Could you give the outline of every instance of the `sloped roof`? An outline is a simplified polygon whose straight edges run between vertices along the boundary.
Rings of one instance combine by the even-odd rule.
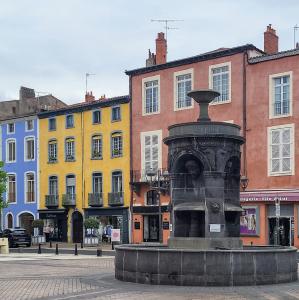
[[[299,49],[293,49],[285,51],[284,51],[273,54],[268,54],[251,58],[247,61],[251,64],[259,63],[262,62],[272,60],[279,59],[292,56],[299,55]]]

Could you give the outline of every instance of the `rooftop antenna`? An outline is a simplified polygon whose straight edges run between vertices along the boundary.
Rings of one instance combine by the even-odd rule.
[[[294,50],[296,47],[296,32],[299,28],[299,26],[297,24],[293,27],[294,33]]]
[[[95,75],[97,74],[90,73],[86,73],[85,76],[86,81],[85,79],[86,87],[86,95],[87,93],[88,81],[88,77],[91,76]]]
[[[151,19],[151,22],[160,22],[165,23],[164,30],[165,28],[165,38],[167,41],[167,36],[168,30],[175,29],[180,29],[178,28],[170,27],[169,28],[168,23],[173,22],[181,22],[185,20],[179,19]]]

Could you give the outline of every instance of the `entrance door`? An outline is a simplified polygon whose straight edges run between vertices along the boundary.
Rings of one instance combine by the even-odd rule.
[[[83,218],[81,213],[77,211],[75,211],[72,216],[73,232],[73,242],[76,243],[81,243],[83,240]]]
[[[157,215],[145,215],[144,218],[144,242],[159,242],[159,216]]]
[[[278,231],[279,241],[279,245],[283,246],[287,246],[292,245],[291,230],[290,232],[291,224],[291,218],[287,217],[280,217],[279,220],[279,226],[277,231],[276,220],[276,218],[269,218],[269,244],[274,246],[275,242],[275,236]]]
[[[32,223],[34,219],[33,215],[29,213],[24,213],[19,216],[19,221],[20,227],[24,228],[28,234],[32,235],[33,233]]]

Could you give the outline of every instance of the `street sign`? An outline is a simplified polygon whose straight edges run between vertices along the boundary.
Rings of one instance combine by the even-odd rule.
[[[120,242],[120,229],[112,229],[111,232],[111,242]]]

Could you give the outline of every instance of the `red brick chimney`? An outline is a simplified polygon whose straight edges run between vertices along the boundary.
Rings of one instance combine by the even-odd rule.
[[[93,95],[91,90],[90,94],[89,92],[86,92],[85,97],[85,102],[91,102],[95,101],[95,97]]]
[[[165,38],[164,39],[164,34],[165,33],[161,32],[157,34],[159,35],[158,36],[156,40],[156,63],[157,65],[166,63],[167,49],[167,42]]]
[[[267,27],[266,31],[264,33],[264,52],[268,54],[273,54],[278,52],[278,37],[276,34],[276,30],[271,27],[273,25],[269,24]]]

